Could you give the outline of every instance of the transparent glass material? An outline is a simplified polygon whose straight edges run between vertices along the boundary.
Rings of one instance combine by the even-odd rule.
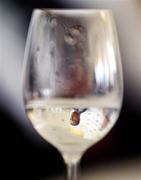
[[[119,115],[121,107],[123,94],[123,86],[121,62],[116,30],[115,24],[113,19],[112,12],[108,10],[56,10],[45,9],[41,10],[34,10],[29,30],[25,54],[24,74],[23,85],[23,94],[26,113],[28,118],[35,129],[43,138],[57,148],[62,155],[68,168],[67,180],[77,180],[77,165],[82,155],[88,148],[96,143],[106,135],[114,125]]]

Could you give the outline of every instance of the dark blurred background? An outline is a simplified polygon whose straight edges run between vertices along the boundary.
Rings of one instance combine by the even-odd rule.
[[[117,27],[118,32],[123,68],[125,89],[124,94],[123,107],[118,122],[111,132],[104,139],[89,150],[87,152],[82,159],[82,171],[90,167],[95,167],[99,164],[106,164],[106,162],[117,162],[132,158],[141,158],[141,143],[140,139],[141,135],[141,64],[141,20],[141,4],[140,0],[74,0],[21,0],[0,0],[0,123],[0,179],[41,179],[45,177],[47,178],[54,174],[60,174],[64,173],[64,165],[61,157],[57,150],[47,143],[32,130],[25,116],[22,101],[21,79],[22,75],[22,68],[25,44],[31,15],[34,8],[85,8],[108,9],[112,9]]]

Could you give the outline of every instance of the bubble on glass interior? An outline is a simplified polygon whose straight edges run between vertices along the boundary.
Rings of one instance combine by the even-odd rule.
[[[37,50],[37,52],[40,51],[40,46],[37,46],[36,52]]]
[[[65,33],[65,37],[64,37],[66,42],[71,45],[75,45],[77,42],[77,44],[80,43],[85,40],[84,31],[84,27],[80,25],[76,25],[72,27],[71,27],[68,29],[66,35]]]
[[[58,25],[58,23],[57,19],[53,17],[53,18],[50,19],[50,25],[53,29],[54,28]]]
[[[64,39],[66,43],[73,46],[74,45],[77,43],[77,39],[69,33],[64,35]]]
[[[72,35],[76,36],[80,36],[81,34],[80,30],[78,28],[74,27],[70,28],[70,31]]]

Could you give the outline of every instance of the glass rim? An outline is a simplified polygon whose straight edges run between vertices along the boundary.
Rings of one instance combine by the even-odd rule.
[[[69,13],[69,15],[72,11],[72,13],[81,14],[81,13],[86,14],[101,13],[112,13],[112,9],[99,9],[89,8],[91,9],[87,8],[82,9],[84,8],[73,8],[75,9],[69,8],[71,9],[64,8],[60,9],[62,8],[36,8],[32,11],[35,13],[50,12],[52,13],[65,14]]]

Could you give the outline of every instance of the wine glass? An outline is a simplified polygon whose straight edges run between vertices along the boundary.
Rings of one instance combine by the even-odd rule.
[[[68,168],[67,180],[77,180],[77,165],[85,151],[91,146],[95,144],[105,136],[114,125],[118,117],[121,108],[123,93],[123,84],[121,62],[118,42],[115,24],[111,10],[78,9],[72,10],[40,9],[36,9],[33,13],[28,35],[25,56],[23,88],[23,93],[25,108],[27,116],[35,130],[47,141],[59,150]]]

